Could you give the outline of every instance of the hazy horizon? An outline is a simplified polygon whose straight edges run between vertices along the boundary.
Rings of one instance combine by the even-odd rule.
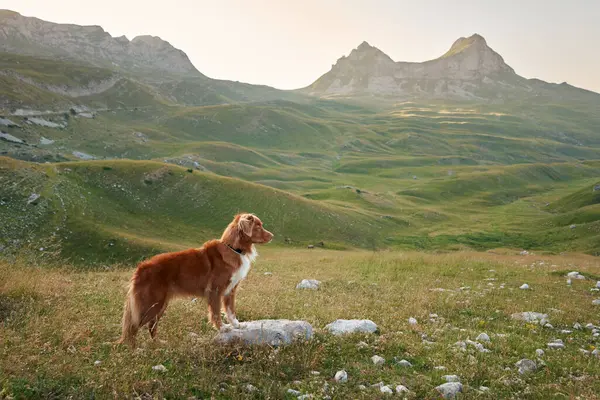
[[[130,1],[106,0],[101,4],[70,0],[0,0],[0,7],[51,22],[101,26],[114,37],[125,35],[130,39],[139,35],[158,36],[185,52],[198,70],[209,77],[272,86],[281,89],[294,89],[307,86],[329,70],[336,60],[366,40],[396,61],[420,62],[436,58],[445,53],[456,39],[477,33],[485,37],[489,45],[521,76],[558,83],[565,82],[600,93],[600,52],[594,51],[600,38],[600,26],[595,20],[600,14],[600,2],[581,0],[573,1],[567,7],[563,1],[515,0],[483,4],[474,0],[458,0],[450,4],[444,1],[428,0],[419,3],[388,0],[369,1],[355,0],[306,1],[298,3],[257,0],[250,2],[224,0],[216,4],[207,1],[173,0],[166,9],[164,2],[134,0]]]

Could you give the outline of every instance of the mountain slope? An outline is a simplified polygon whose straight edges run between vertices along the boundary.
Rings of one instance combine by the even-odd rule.
[[[535,97],[540,96],[553,99],[574,98],[589,96],[588,91],[573,88],[569,93],[559,92],[555,86],[539,80],[528,80],[516,74],[514,70],[506,64],[503,58],[489,46],[482,36],[475,34],[470,37],[458,39],[445,54],[436,59],[420,63],[412,62],[396,62],[380,50],[364,42],[351,52],[349,56],[340,58],[331,70],[300,92],[322,97],[348,97],[364,95],[375,95],[392,97],[400,99],[439,99],[485,101],[501,101]],[[594,100],[600,103],[600,95],[594,95]]]

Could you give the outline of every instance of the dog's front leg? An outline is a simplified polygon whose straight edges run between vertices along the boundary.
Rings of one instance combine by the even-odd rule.
[[[235,296],[237,288],[237,284],[229,294],[223,297],[223,305],[225,309],[228,322],[236,329],[240,328],[240,324],[238,320],[235,315]]]

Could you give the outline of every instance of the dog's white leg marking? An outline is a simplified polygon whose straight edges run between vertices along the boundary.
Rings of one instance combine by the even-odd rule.
[[[240,324],[238,320],[234,314],[232,312],[229,307],[228,307],[226,311],[226,314],[228,322],[236,329],[240,327]]]

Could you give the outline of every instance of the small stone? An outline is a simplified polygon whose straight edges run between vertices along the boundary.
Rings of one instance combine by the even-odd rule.
[[[385,364],[385,360],[384,358],[377,355],[375,355],[371,357],[372,363],[378,366],[384,365]]]
[[[381,393],[386,394],[393,394],[393,390],[388,386],[382,386],[380,389]]]
[[[514,364],[517,368],[518,366],[518,372],[523,375],[531,372],[535,372],[537,370],[537,366],[535,362],[531,360],[527,359],[523,359]]]
[[[296,289],[306,289],[317,290],[319,287],[321,283],[320,281],[313,279],[304,279],[299,283],[297,284]]]
[[[600,299],[596,299],[592,301],[592,305],[600,305]]]
[[[567,280],[567,285],[570,286],[572,285],[572,280],[570,279]]]
[[[305,395],[301,395],[296,398],[299,400],[305,400],[312,399],[315,397],[311,394],[303,394]]]
[[[571,226],[570,224],[570,229],[574,229],[577,227],[575,226],[577,225],[573,224]]]
[[[397,385],[395,389],[396,393],[399,394],[403,394],[408,393],[410,392],[408,388],[403,385]]]
[[[595,349],[590,353],[593,355],[597,357],[600,357],[600,351],[599,349]]]
[[[161,364],[160,364],[152,367],[152,370],[163,373],[166,372],[167,372],[167,370],[165,366]]]
[[[32,193],[28,199],[27,204],[31,204],[38,200],[40,197],[40,195],[35,193]]]
[[[517,320],[521,320],[527,322],[534,323],[538,323],[543,320],[547,321],[549,315],[536,312],[533,312],[529,311],[527,312],[515,313],[511,315],[511,318]]]
[[[247,384],[245,387],[246,392],[251,393],[256,392],[258,390],[255,386],[251,384]]]
[[[582,329],[582,325],[580,323],[576,323],[573,325],[573,329],[580,330]]]
[[[408,320],[408,323],[411,325],[417,325],[418,323],[416,319],[412,317],[411,316]]]
[[[335,335],[339,335],[355,333],[373,333],[377,331],[378,327],[373,321],[369,320],[350,320],[338,319],[325,327],[329,332]]]
[[[358,385],[358,389],[361,390],[365,390],[368,388],[364,385]]]
[[[404,367],[411,368],[414,366],[410,363],[410,362],[404,359],[403,359],[399,361],[398,360],[397,365]]]
[[[467,347],[465,342],[463,341],[459,341],[455,343],[454,346],[457,347],[462,350],[466,350],[466,346]]]
[[[335,381],[340,383],[344,383],[348,381],[348,375],[346,371],[345,370],[341,370],[335,373],[334,379]]]
[[[366,342],[362,341],[358,342],[356,346],[359,350],[360,349],[368,348],[369,346]]]
[[[314,376],[319,376],[320,374],[320,372],[318,371],[310,371],[310,374]]]
[[[264,272],[264,275],[267,276],[271,276],[274,274],[271,272]]]
[[[591,330],[595,328],[595,326],[593,324],[589,323],[585,325],[585,328]]]
[[[369,385],[373,388],[380,388],[386,385],[382,381],[371,385]]]
[[[444,366],[436,366],[435,365],[434,370],[445,370],[448,369]]]
[[[486,333],[482,333],[478,335],[476,339],[477,341],[486,342],[490,342],[490,338]]]
[[[460,378],[456,375],[443,375],[442,378],[443,379],[447,382],[459,382],[460,380]]]
[[[436,390],[442,395],[444,399],[454,399],[459,392],[460,394],[463,390],[463,385],[459,382],[449,382],[443,384],[436,387]]]
[[[489,387],[484,386],[480,386],[479,389],[479,391],[484,392],[489,392],[490,388],[489,390]]]
[[[301,395],[301,392],[297,390],[292,389],[288,389],[287,392],[289,394],[293,396],[297,397]]]
[[[555,340],[553,342],[547,343],[547,347],[553,349],[564,349],[565,347],[564,343],[559,339]]]
[[[521,285],[519,288],[519,289],[524,290],[530,289],[529,285],[525,283],[526,284]]]
[[[579,349],[582,354],[585,355],[589,355],[590,353],[590,351],[583,349]]]
[[[564,329],[559,332],[562,334],[570,334],[573,332],[570,330],[566,330]]]
[[[96,360],[94,363],[94,366],[100,366],[102,362],[100,360]]]
[[[540,349],[536,349],[536,355],[537,357],[541,357],[544,356],[545,353],[544,350]]]
[[[596,288],[600,288],[600,281],[597,281],[595,288],[596,286]]]

